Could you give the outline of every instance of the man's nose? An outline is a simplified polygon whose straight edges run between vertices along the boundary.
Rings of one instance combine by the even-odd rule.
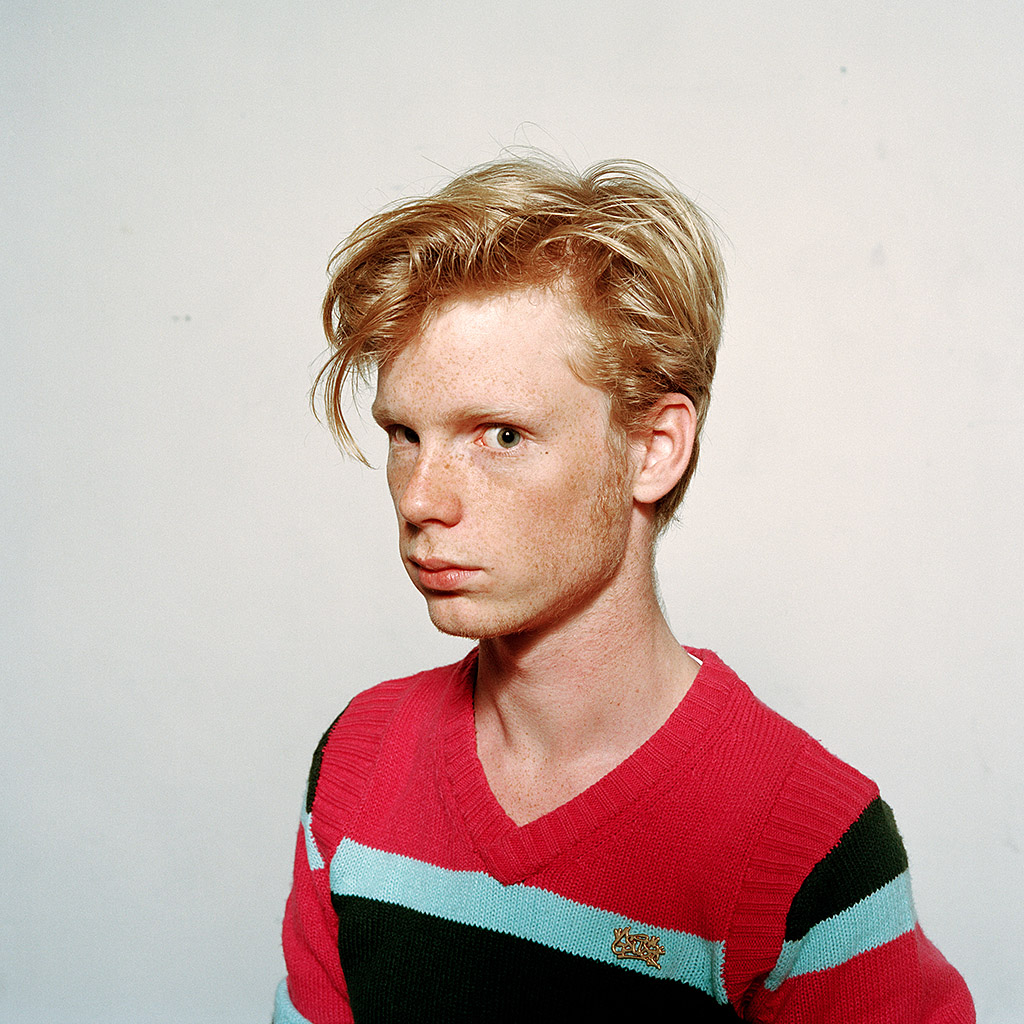
[[[404,520],[415,526],[422,526],[432,522],[453,526],[461,517],[462,507],[460,494],[461,476],[457,458],[448,453],[428,451],[421,448],[410,473],[404,482],[397,503],[398,512]]]

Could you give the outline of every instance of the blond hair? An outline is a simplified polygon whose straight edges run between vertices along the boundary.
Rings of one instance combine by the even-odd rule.
[[[579,379],[610,394],[613,423],[628,435],[663,394],[679,392],[689,396],[697,412],[697,438],[686,473],[655,509],[658,530],[668,524],[681,501],[697,462],[700,432],[706,418],[724,313],[724,268],[713,231],[700,209],[654,169],[633,161],[603,161],[580,173],[546,157],[532,156],[494,161],[466,172],[430,196],[407,200],[364,221],[332,255],[322,313],[330,352],[313,385],[312,400],[320,398],[329,425],[341,449],[363,459],[341,411],[344,383],[368,379],[375,368],[401,348],[443,303],[470,293],[499,293],[526,287],[556,288],[575,297],[582,315],[584,341],[569,357]]]

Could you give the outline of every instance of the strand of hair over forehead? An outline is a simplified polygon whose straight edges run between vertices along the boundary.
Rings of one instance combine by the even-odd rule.
[[[332,279],[323,306],[324,328],[334,350],[313,386],[321,391],[329,423],[342,447],[362,458],[340,411],[344,380],[366,380],[377,362],[388,357],[438,302],[475,288],[484,291],[571,281],[585,308],[607,321],[619,317],[636,325],[671,358],[683,324],[689,343],[713,351],[720,333],[724,284],[717,244],[702,213],[657,170],[635,161],[601,161],[580,175],[550,158],[535,154],[526,159],[501,159],[466,172],[429,197],[405,200],[362,223],[332,256],[328,269]],[[630,348],[628,335],[619,342]]]

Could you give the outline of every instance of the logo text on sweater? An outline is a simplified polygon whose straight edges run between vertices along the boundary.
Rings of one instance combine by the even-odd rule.
[[[631,932],[631,926],[627,926],[614,928],[614,939],[610,948],[618,959],[638,959],[657,969],[661,969],[659,961],[660,957],[665,954],[665,949],[662,945],[658,936]]]

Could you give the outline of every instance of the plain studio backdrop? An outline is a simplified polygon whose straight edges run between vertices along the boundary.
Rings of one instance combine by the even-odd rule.
[[[637,157],[665,171],[720,224],[731,281],[726,334],[700,468],[678,525],[661,546],[659,580],[679,638],[714,648],[770,703],[878,781],[904,832],[924,928],[968,979],[984,1022],[1017,1022],[1024,999],[1024,826],[1021,741],[1022,503],[1022,5],[1011,2],[561,3],[397,0],[387,3],[4,3],[0,4],[3,210],[1,411],[3,430],[0,1017],[6,1024],[172,1024],[266,1020],[282,970],[279,934],[308,759],[320,734],[357,689],[462,655],[467,642],[438,636],[400,566],[383,474],[343,460],[307,408],[307,392],[323,343],[317,323],[329,252],[367,214],[514,145],[535,145],[582,166],[607,157]]]

